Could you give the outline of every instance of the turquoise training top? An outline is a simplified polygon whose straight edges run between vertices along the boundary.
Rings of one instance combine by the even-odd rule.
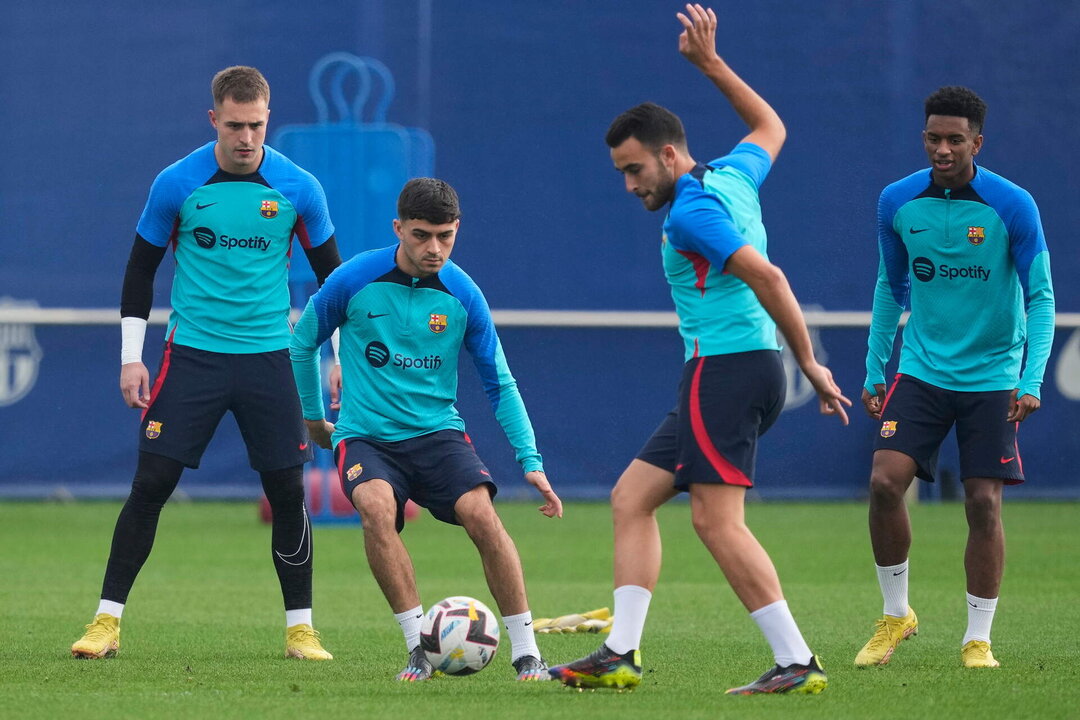
[[[529,417],[505,358],[485,297],[470,277],[449,259],[437,275],[415,279],[398,268],[395,261],[396,246],[360,253],[335,270],[308,303],[294,330],[290,348],[294,373],[306,419],[324,418],[318,348],[339,327],[343,384],[340,413],[333,436],[334,444],[355,437],[387,442],[403,440],[445,429],[464,430],[464,423],[456,409],[459,355],[462,344],[470,353],[496,417],[503,428],[525,472],[543,469]]]
[[[873,394],[875,384],[884,383],[884,366],[892,354],[894,335],[903,309],[910,304],[911,314],[903,333],[899,372],[942,388],[959,391],[1019,390],[1038,398],[1053,339],[1055,308],[1049,257],[1038,209],[1029,192],[985,168],[978,167],[971,183],[954,191],[933,184],[930,170],[921,170],[883,189],[878,206],[879,269],[869,336],[865,388]],[[1026,342],[1027,360],[1020,376]]]
[[[148,242],[161,248],[172,242],[176,265],[171,298],[172,308],[167,335],[178,344],[220,353],[253,353],[280,350],[288,347],[290,337],[288,275],[292,238],[295,234],[304,248],[318,247],[334,234],[322,187],[313,176],[265,144],[264,158],[256,173],[235,176],[220,169],[215,158],[213,140],[162,171],[153,183],[136,232]]]
[[[680,333],[684,341],[685,358],[767,349],[778,350],[775,324],[748,285],[738,278],[724,272],[725,263],[732,254],[745,245],[750,245],[767,258],[767,237],[761,218],[758,190],[771,168],[771,159],[764,149],[752,143],[740,143],[730,153],[705,165],[700,164],[677,180],[673,199],[663,227],[662,246],[663,265],[680,322]]]

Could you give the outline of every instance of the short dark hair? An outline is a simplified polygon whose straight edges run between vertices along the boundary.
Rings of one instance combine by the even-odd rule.
[[[263,98],[269,104],[270,92],[268,83],[260,71],[253,67],[245,66],[231,66],[216,73],[212,81],[212,94],[215,106],[220,107],[227,97],[238,103],[251,103]]]
[[[985,119],[987,104],[973,91],[963,86],[946,86],[937,90],[928,97],[925,102],[925,118],[936,115],[968,118],[970,129],[977,135],[981,134]]]
[[[423,177],[409,180],[405,185],[399,195],[397,206],[398,219],[403,222],[412,219],[424,220],[435,225],[447,224],[453,222],[461,217],[458,195],[450,184],[437,178]]]
[[[632,136],[644,145],[656,150],[665,145],[670,144],[682,149],[686,149],[686,134],[681,121],[678,116],[663,107],[651,102],[646,102],[622,112],[611,124],[605,137],[606,144],[611,148],[616,148]]]

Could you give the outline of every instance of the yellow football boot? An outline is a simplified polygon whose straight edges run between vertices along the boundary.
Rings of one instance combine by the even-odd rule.
[[[896,648],[902,640],[918,633],[918,620],[913,610],[909,606],[907,615],[901,618],[885,615],[877,621],[875,633],[859,652],[853,664],[860,667],[879,666],[887,664]]]
[[[308,624],[298,624],[287,628],[286,635],[286,657],[310,660],[333,660],[332,654],[324,649],[321,643],[319,633]]]
[[[112,657],[116,655],[119,649],[119,639],[120,633],[119,626],[120,618],[104,613],[96,615],[92,623],[86,626],[86,633],[71,646],[72,657],[82,659],[94,659]]]
[[[1000,662],[995,659],[991,651],[990,643],[978,640],[972,640],[962,646],[961,655],[964,666],[970,668],[995,668],[1000,667]]]

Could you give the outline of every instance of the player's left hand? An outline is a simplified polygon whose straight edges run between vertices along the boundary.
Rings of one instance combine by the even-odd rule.
[[[552,488],[543,471],[530,471],[525,474],[525,479],[540,492],[546,501],[546,504],[537,509],[547,517],[562,517],[563,513],[563,509],[561,500]]]
[[[828,368],[815,362],[801,369],[813,386],[819,398],[819,408],[822,415],[837,415],[844,426],[850,424],[844,406],[851,407],[852,401],[843,395],[839,387],[835,382]]]
[[[677,18],[685,29],[679,36],[679,52],[697,67],[702,68],[715,59],[719,59],[716,49],[715,40],[717,25],[717,17],[711,8],[707,9],[700,4],[686,4],[686,14],[677,13]]]
[[[330,402],[330,408],[334,410],[340,410],[341,403],[340,403],[342,383],[342,373],[341,366],[335,363],[330,371],[328,379]]]
[[[305,423],[310,437],[313,442],[320,447],[326,449],[332,449],[332,442],[331,437],[335,429],[335,425],[323,419],[319,420],[311,420],[305,419]]]
[[[1024,395],[1018,399],[1019,390],[1014,388],[1011,392],[1010,406],[1010,410],[1007,417],[1007,422],[1021,422],[1041,407],[1041,403],[1039,399],[1029,394]]]

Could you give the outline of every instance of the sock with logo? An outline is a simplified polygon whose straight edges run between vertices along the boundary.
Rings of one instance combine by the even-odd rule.
[[[117,519],[102,587],[101,598],[123,606],[138,574],[151,552],[161,510],[177,484],[183,471],[183,465],[178,461],[155,454],[140,452],[137,466],[130,493]]]
[[[908,559],[895,566],[875,566],[884,602],[883,614],[895,617],[905,617],[909,611],[908,594]]]
[[[515,661],[522,656],[531,655],[537,658],[541,658],[541,654],[536,644],[531,611],[527,611],[516,615],[502,617],[511,641],[511,662]]]
[[[420,644],[420,638],[422,622],[424,615],[422,604],[403,612],[394,614],[394,617],[402,630],[407,650],[411,651]]]
[[[612,651],[621,655],[640,648],[641,639],[652,595],[650,591],[643,587],[634,585],[623,585],[614,590],[614,611],[612,629],[604,644]]]
[[[304,502],[303,466],[299,465],[272,471],[260,472],[263,489],[271,507],[272,521],[271,553],[287,611],[312,607],[312,540],[311,529]]]
[[[795,664],[804,665],[809,664],[813,656],[794,620],[786,600],[780,600],[758,609],[749,615],[755,620],[773,651],[776,663],[779,667],[786,667]]]
[[[972,640],[979,640],[989,643],[992,624],[996,610],[998,598],[988,599],[978,597],[967,593],[968,621],[967,629],[962,642],[962,646]]]

